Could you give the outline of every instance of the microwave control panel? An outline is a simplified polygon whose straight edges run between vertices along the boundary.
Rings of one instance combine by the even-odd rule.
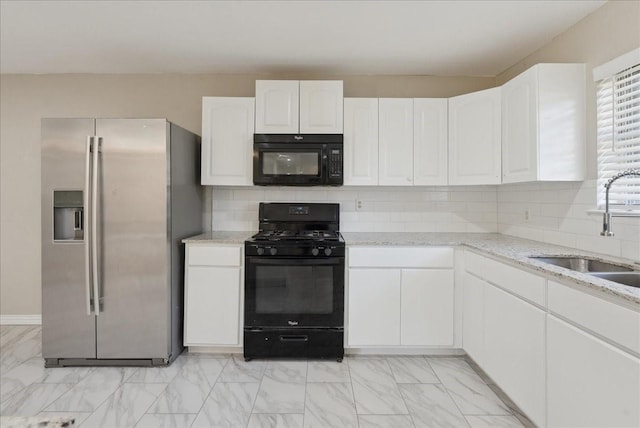
[[[329,173],[331,177],[342,177],[342,172],[343,166],[342,151],[339,149],[330,149],[329,160]]]

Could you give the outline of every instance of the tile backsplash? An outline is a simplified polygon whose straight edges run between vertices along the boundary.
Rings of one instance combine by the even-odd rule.
[[[599,236],[602,229],[602,214],[587,212],[596,208],[596,180],[590,180],[582,182],[558,183],[533,183],[511,184],[497,186],[498,216],[498,233],[541,241],[640,261],[640,217],[614,217],[612,222],[615,236],[611,237]]]
[[[497,210],[495,186],[470,186],[466,187],[427,187],[413,188],[391,187],[339,187],[335,188],[317,187],[312,188],[260,187],[212,187],[212,230],[258,230],[258,203],[263,201],[268,202],[340,202],[341,212],[341,230],[347,232],[369,231],[384,232],[493,232],[497,232]]]
[[[369,231],[380,232],[469,232],[488,233],[495,232],[640,261],[640,217],[614,217],[613,222],[614,237],[600,237],[602,215],[588,212],[596,206],[595,180],[576,183],[526,183],[495,186],[431,187],[340,187],[336,188],[316,187],[312,188],[286,187],[207,187],[212,230],[258,230],[258,202],[338,202],[341,207],[341,230],[347,232]]]

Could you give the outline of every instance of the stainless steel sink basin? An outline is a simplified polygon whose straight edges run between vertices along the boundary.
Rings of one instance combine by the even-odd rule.
[[[594,272],[596,273],[591,273],[591,275],[614,282],[634,287],[640,288],[640,272]]]
[[[546,263],[561,267],[575,271],[588,273],[597,272],[631,272],[633,269],[623,266],[598,260],[584,257],[542,256],[531,256],[530,258]]]

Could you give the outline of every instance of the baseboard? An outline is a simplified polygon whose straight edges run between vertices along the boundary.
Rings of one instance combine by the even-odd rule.
[[[34,315],[0,315],[0,325],[42,325],[42,317],[39,313]]]
[[[465,355],[464,350],[459,348],[429,347],[349,347],[345,347],[345,354],[349,356],[400,356],[404,355],[408,356],[413,355],[440,356],[458,356]]]

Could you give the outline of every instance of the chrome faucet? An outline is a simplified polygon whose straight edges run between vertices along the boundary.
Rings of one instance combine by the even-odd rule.
[[[617,180],[623,177],[628,176],[640,176],[640,169],[628,169],[617,174],[610,178],[604,186],[606,190],[605,207],[605,212],[603,216],[603,229],[600,235],[605,236],[615,236],[611,229],[611,225],[612,215],[609,211],[609,191],[612,184]]]

